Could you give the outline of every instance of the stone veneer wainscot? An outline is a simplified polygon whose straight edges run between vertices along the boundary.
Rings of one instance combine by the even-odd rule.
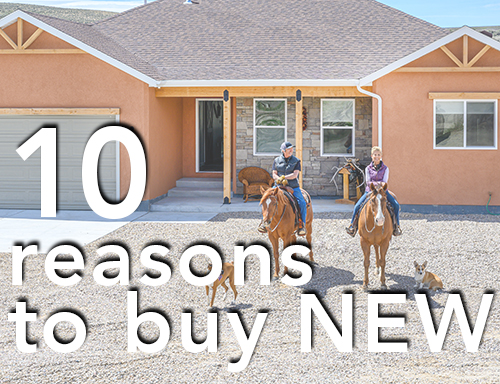
[[[321,98],[304,97],[303,104],[307,111],[307,128],[303,133],[303,188],[313,196],[342,196],[342,189],[337,192],[334,183],[330,183],[334,171],[333,166],[344,163],[344,157],[328,156],[321,156],[320,145],[320,110]],[[251,166],[261,167],[271,173],[272,163],[275,156],[253,156],[253,98],[237,98],[237,106],[236,117],[237,121],[236,134],[236,166],[237,172],[246,167]],[[367,164],[371,161],[370,152],[372,144],[372,99],[367,97],[357,97],[355,101],[355,156],[360,158],[363,164]],[[295,98],[289,97],[287,101],[287,140],[295,144]],[[237,180],[237,194],[243,194],[242,184]],[[341,178],[336,183],[342,188]],[[351,197],[355,192],[351,185]]]

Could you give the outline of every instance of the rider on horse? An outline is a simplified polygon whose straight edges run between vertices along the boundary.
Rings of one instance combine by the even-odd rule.
[[[301,219],[299,221],[299,228],[296,235],[304,236],[308,233],[305,226],[307,211],[307,205],[299,185],[298,179],[301,168],[301,161],[293,155],[293,150],[294,146],[289,142],[285,142],[281,144],[282,154],[274,160],[272,167],[272,176],[275,181],[276,185],[287,185],[293,189],[293,194],[297,201],[299,207]],[[259,226],[258,231],[264,233],[267,231],[266,227]]]
[[[306,236],[306,230],[305,226],[307,210],[307,205],[299,185],[298,179],[301,168],[301,161],[293,155],[293,150],[294,146],[289,142],[284,142],[281,146],[282,154],[274,160],[272,168],[272,176],[277,184],[282,184],[285,179],[289,187],[293,189],[293,194],[297,201],[299,206],[301,218],[299,222],[299,228],[297,234],[300,236]]]
[[[382,151],[380,147],[374,146],[371,151],[372,161],[365,171],[366,173],[366,187],[365,194],[359,199],[354,208],[353,214],[350,225],[346,230],[348,234],[354,237],[357,231],[358,214],[368,196],[371,192],[370,187],[371,183],[383,182],[387,183],[389,176],[389,169],[382,161]],[[402,234],[399,224],[399,204],[393,195],[388,192],[387,195],[387,199],[394,209],[395,221],[393,236],[398,236]]]

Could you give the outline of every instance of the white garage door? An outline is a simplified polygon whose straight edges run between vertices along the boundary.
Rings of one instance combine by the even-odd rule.
[[[0,208],[17,209],[40,209],[41,189],[41,153],[40,148],[25,161],[16,152],[17,148],[42,127],[57,127],[57,209],[66,209],[89,210],[83,191],[81,170],[84,148],[91,135],[99,128],[106,125],[116,125],[116,115],[86,116],[22,116],[0,116]],[[103,149],[100,156],[98,174],[101,193],[109,202],[116,202],[117,196],[117,142],[109,142]]]

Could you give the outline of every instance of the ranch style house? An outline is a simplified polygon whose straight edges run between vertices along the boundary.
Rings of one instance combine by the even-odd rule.
[[[0,96],[0,133],[1,137],[0,208],[40,209],[40,151],[24,162],[15,150],[42,126],[58,126],[58,209],[89,209],[82,190],[81,175],[82,152],[89,137],[99,127],[118,124],[133,128],[144,146],[147,162],[147,184],[140,210],[163,197],[183,178],[219,178],[221,202],[230,203],[233,195],[244,193],[237,174],[245,167],[256,166],[271,171],[272,160],[280,153],[279,146],[284,140],[292,142],[303,165],[300,183],[313,196],[333,196],[340,193],[331,182],[332,167],[353,156],[368,164],[372,145],[381,145],[390,173],[389,188],[396,193],[401,204],[450,205],[484,205],[492,192],[491,205],[500,205],[500,179],[490,170],[500,163],[498,144],[498,100],[500,96],[500,43],[466,26],[451,32],[372,0],[241,0],[158,0],[92,24],[78,23],[18,10],[0,19],[0,68],[3,75]],[[130,162],[124,146],[109,142],[102,151],[99,164],[100,185],[106,197],[117,200],[126,196],[130,182]]]

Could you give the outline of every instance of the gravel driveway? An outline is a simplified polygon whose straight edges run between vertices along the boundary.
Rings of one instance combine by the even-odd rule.
[[[238,288],[239,296],[233,305],[231,290],[224,304],[220,291],[215,302],[219,316],[218,352],[193,354],[184,350],[181,341],[181,312],[189,310],[193,313],[194,332],[202,341],[205,337],[207,304],[204,288],[191,286],[181,277],[178,260],[185,249],[200,242],[218,246],[226,260],[233,260],[233,246],[259,242],[269,244],[267,237],[255,231],[260,218],[254,213],[219,214],[207,224],[130,223],[84,248],[85,268],[82,281],[73,287],[61,287],[52,283],[45,275],[44,255],[30,256],[25,259],[24,286],[11,286],[11,254],[1,254],[0,274],[1,304],[0,378],[2,383],[69,383],[77,382],[100,383],[232,382],[293,383],[435,382],[446,383],[467,382],[500,382],[500,311],[498,299],[494,297],[483,337],[477,353],[467,352],[454,315],[441,353],[430,352],[415,299],[413,260],[428,261],[430,270],[443,279],[445,291],[429,294],[429,300],[436,322],[440,321],[449,292],[461,292],[470,318],[474,324],[484,291],[498,292],[500,271],[500,221],[498,217],[482,215],[437,215],[401,214],[404,236],[393,238],[387,256],[387,282],[390,293],[406,293],[406,303],[380,306],[380,314],[406,316],[405,328],[382,328],[380,338],[409,341],[407,353],[368,353],[367,328],[367,298],[370,293],[362,290],[363,259],[358,237],[353,239],[343,232],[348,220],[347,214],[317,214],[313,224],[313,244],[315,255],[312,280],[304,287],[292,287],[275,280],[270,286],[259,286],[259,261],[254,255],[247,258],[247,284]],[[309,353],[301,352],[300,335],[300,302],[303,291],[315,292],[340,326],[342,322],[341,294],[347,291],[354,293],[354,347],[351,353],[338,351],[319,321],[314,321],[313,350]],[[153,354],[127,352],[127,291],[134,286],[139,292],[140,311],[155,310],[167,316],[171,329],[170,341],[162,352]],[[85,318],[88,333],[85,343],[78,351],[66,354],[53,352],[43,341],[43,324],[55,311],[71,309]],[[102,287],[95,282],[92,273],[99,260],[96,250],[106,244],[118,244],[127,248],[130,256],[131,277],[129,286]],[[228,363],[242,354],[227,315],[231,311],[238,312],[249,333],[259,312],[267,311],[268,316],[253,356],[247,368],[239,373],[228,372]],[[140,250],[152,243],[167,245],[170,249],[167,259],[173,271],[170,282],[158,287],[148,287],[138,281],[145,271],[139,260]],[[38,312],[38,320],[28,326],[28,341],[38,341],[38,351],[28,355],[16,349],[14,323],[7,321],[7,316],[21,299],[26,299],[29,310]],[[60,323],[55,332],[62,339],[71,340],[75,329],[67,323]],[[146,322],[140,329],[142,337],[150,340],[159,334],[156,326]],[[374,258],[372,254],[370,289],[377,290],[381,285],[374,275]],[[205,270],[207,262],[200,256],[193,260],[194,269]]]

